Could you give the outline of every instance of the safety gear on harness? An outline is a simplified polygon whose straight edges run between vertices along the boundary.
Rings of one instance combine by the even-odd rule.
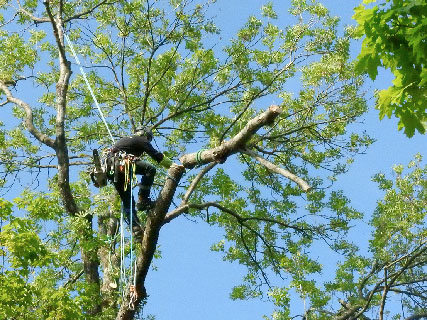
[[[107,172],[105,162],[101,166],[100,156],[99,158],[98,150],[94,148],[93,152],[93,156],[94,166],[95,166],[90,173],[90,175],[91,179],[95,186],[95,187],[99,188],[103,187],[107,185]]]

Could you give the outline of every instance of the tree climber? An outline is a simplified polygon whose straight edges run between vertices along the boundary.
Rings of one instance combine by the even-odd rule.
[[[151,143],[153,136],[151,129],[141,127],[136,129],[135,134],[129,137],[122,138],[113,145],[107,157],[107,176],[113,183],[122,200],[123,208],[128,224],[130,221],[130,215],[131,211],[130,204],[132,201],[133,217],[133,225],[141,226],[135,210],[135,203],[131,189],[131,176],[126,176],[128,173],[142,175],[139,185],[138,200],[136,207],[138,211],[148,211],[154,207],[154,203],[150,197],[150,191],[153,184],[156,172],[156,168],[151,164],[140,159],[140,156],[146,153],[154,160],[167,169],[173,164],[172,160],[154,148]],[[128,160],[128,169],[123,165]]]

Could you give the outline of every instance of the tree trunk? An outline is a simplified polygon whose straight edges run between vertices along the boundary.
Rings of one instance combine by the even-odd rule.
[[[133,319],[136,311],[140,304],[147,296],[144,285],[157,245],[160,230],[163,224],[163,221],[170,206],[178,184],[185,171],[184,167],[176,165],[172,165],[168,172],[169,179],[167,179],[156,201],[155,207],[148,215],[141,246],[141,251],[137,254],[136,268],[135,287],[137,295],[136,299],[133,304],[134,304],[135,308],[131,309],[129,305],[131,301],[131,296],[130,291],[127,292],[125,297],[122,302],[120,309],[115,320],[122,320]]]

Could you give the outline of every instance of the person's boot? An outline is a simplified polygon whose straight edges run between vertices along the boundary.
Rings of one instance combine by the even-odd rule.
[[[141,225],[141,223],[137,215],[135,208],[133,208],[132,223],[132,234],[136,241],[138,241],[138,242],[142,240],[143,232],[144,231]],[[130,219],[131,213],[130,209],[125,207],[123,210],[125,214],[125,215],[124,219],[127,225],[130,226]]]
[[[139,242],[142,241],[143,234],[143,230],[140,224],[136,224],[132,226],[132,234],[135,240]]]
[[[138,197],[138,201],[136,205],[138,211],[148,211],[152,209],[153,208],[155,203],[149,198],[151,197],[143,197],[143,196],[139,194]]]

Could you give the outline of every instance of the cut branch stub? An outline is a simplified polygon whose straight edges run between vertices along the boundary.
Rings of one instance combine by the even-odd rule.
[[[271,125],[277,117],[281,114],[282,110],[278,105],[272,105],[265,111],[249,121],[241,131],[230,140],[224,142],[219,146],[215,148],[205,150],[201,150],[197,152],[184,155],[179,159],[185,168],[193,168],[197,165],[206,164],[212,162],[223,162],[229,156],[238,152],[241,147],[242,149],[252,136],[262,127],[266,125]]]

